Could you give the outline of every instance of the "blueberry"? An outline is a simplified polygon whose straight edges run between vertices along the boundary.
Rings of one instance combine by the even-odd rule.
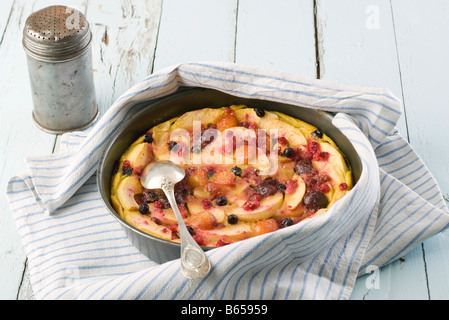
[[[242,173],[242,169],[240,167],[236,166],[232,168],[231,167],[231,172],[235,175],[240,177]]]
[[[132,175],[133,169],[134,168],[128,167],[123,167],[122,172],[123,175]]]
[[[142,203],[139,207],[139,212],[142,214],[147,214],[149,211],[149,207],[146,203]]]
[[[223,196],[219,196],[216,200],[216,204],[219,206],[223,206],[227,204],[227,198]]]
[[[317,139],[321,139],[323,136],[323,132],[318,129],[316,130],[315,131],[311,133],[312,138],[316,140]]]
[[[292,220],[289,218],[284,218],[281,220],[280,227],[282,228],[290,226],[294,224]]]
[[[193,153],[197,154],[201,153],[201,146],[199,145],[194,145],[191,150],[192,150]]]
[[[151,133],[146,133],[144,138],[143,142],[150,143],[154,142],[153,141],[153,138]]]
[[[169,144],[168,149],[171,150],[178,144],[174,141],[173,141],[169,142]]]
[[[259,108],[255,108],[255,112],[258,117],[264,117],[265,113],[265,112],[264,110]]]
[[[285,184],[281,183],[277,185],[277,189],[281,192],[283,192],[281,193],[285,192],[286,188],[287,188]]]
[[[238,217],[234,214],[232,214],[228,216],[227,220],[229,224],[233,224],[232,225],[237,223],[238,221]]]
[[[306,192],[303,199],[305,207],[310,210],[317,210],[322,208],[326,208],[328,204],[328,198],[321,192],[317,190],[313,190]]]
[[[193,230],[195,229],[189,225],[186,225],[186,227],[188,231],[191,235],[195,235],[197,233]]]
[[[206,174],[208,179],[210,179],[215,173],[214,169],[209,169]]]
[[[282,155],[287,158],[293,158],[295,154],[295,152],[293,148],[287,148],[283,151]]]

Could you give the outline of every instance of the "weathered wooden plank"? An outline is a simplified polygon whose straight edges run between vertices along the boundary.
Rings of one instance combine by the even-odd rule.
[[[98,102],[101,114],[109,108],[114,101],[134,84],[153,72],[153,62],[162,4],[162,0],[115,1],[99,0],[92,0],[88,2],[87,17],[92,27],[93,39],[92,51],[93,58],[94,78]]]
[[[397,97],[402,99],[401,71],[398,59],[393,21],[391,11],[390,1],[386,0],[373,2],[368,0],[346,0],[342,1],[322,0],[317,0],[317,27],[321,78],[328,80],[357,85],[389,88]],[[417,247],[403,258],[405,262],[401,263],[395,263],[380,269],[381,285],[379,289],[369,289],[365,286],[366,276],[358,279],[352,295],[354,299],[367,298],[386,299],[404,297],[418,299],[428,299],[427,293],[425,268],[421,248]],[[407,138],[407,126],[403,115],[398,126],[400,133]]]
[[[427,287],[426,278],[418,267],[418,274],[416,265],[420,265],[423,259],[422,252],[419,248],[412,251],[403,258],[401,258],[382,268],[378,269],[374,268],[368,273],[358,278],[351,296],[351,300],[418,300],[427,299]]]
[[[281,1],[263,0],[246,0],[239,2],[236,35],[236,62],[251,65],[292,73],[315,78],[316,72],[315,33],[313,7],[313,0],[287,0]]]
[[[362,86],[375,87],[385,87],[390,89],[398,98],[402,100],[402,91],[400,77],[390,5],[388,0],[374,1],[364,0],[360,1],[346,0],[339,1],[317,0],[317,28],[321,79]],[[407,131],[404,114],[400,120],[398,127],[401,134],[407,138]]]
[[[446,199],[446,206],[449,200],[449,168],[446,163],[449,158],[449,142],[447,138],[449,131],[448,121],[449,113],[447,106],[449,98],[447,75],[449,71],[449,44],[446,40],[449,30],[449,2],[442,0],[432,1],[431,6],[428,1],[420,0],[392,0],[392,9],[397,35],[398,55],[400,60],[404,94],[404,100],[407,110],[410,140],[413,146],[435,177]],[[449,235],[447,231],[427,240],[423,244],[428,277],[429,294],[431,299],[449,299]]]
[[[0,129],[0,147],[8,152],[2,153],[0,160],[0,189],[5,191],[7,182],[12,175],[25,171],[24,157],[39,154],[52,152],[55,141],[55,135],[46,133],[37,128],[32,119],[31,114],[33,107],[25,54],[21,44],[23,27],[26,19],[33,11],[54,3],[50,1],[34,1],[16,0],[8,19],[0,49],[0,60],[2,64],[2,71],[0,75],[0,119],[5,119]],[[13,218],[5,197],[0,197],[0,233],[5,241],[0,241],[0,299],[11,299],[32,297],[30,286],[26,285],[27,274],[24,270],[26,265],[26,257]],[[71,4],[83,6],[83,1],[70,1]],[[60,4],[68,3],[69,1],[59,1]]]
[[[216,0],[192,0],[187,3],[182,0],[169,0],[163,2],[162,14],[155,57],[154,68],[155,71],[175,64],[202,61],[226,61],[230,62],[234,61],[235,26],[237,10],[237,0],[231,0],[226,1]]]
[[[9,18],[12,12],[12,8],[13,6],[14,0],[5,0],[2,4],[2,9],[0,12],[0,46],[4,35],[4,32],[9,20]]]

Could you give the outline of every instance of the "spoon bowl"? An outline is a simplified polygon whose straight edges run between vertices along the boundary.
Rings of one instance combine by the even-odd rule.
[[[162,189],[168,199],[177,220],[180,232],[181,246],[181,266],[183,274],[188,278],[193,279],[200,279],[207,275],[211,267],[210,261],[205,253],[192,237],[185,224],[175,199],[174,192],[174,185],[182,180],[185,176],[185,171],[180,167],[169,161],[159,161],[148,165],[142,172],[141,183],[146,189]]]

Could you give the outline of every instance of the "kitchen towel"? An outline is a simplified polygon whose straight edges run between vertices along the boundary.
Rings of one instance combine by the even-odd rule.
[[[8,201],[28,258],[31,282],[36,299],[301,299],[349,299],[356,277],[372,266],[381,267],[403,255],[423,240],[447,228],[449,221],[449,213],[436,181],[406,140],[397,132],[396,125],[401,113],[401,103],[388,89],[355,87],[253,67],[229,63],[204,62],[175,65],[152,74],[125,92],[89,131],[63,134],[58,153],[27,158],[24,173],[11,178],[7,188]],[[151,260],[131,244],[122,228],[102,205],[95,178],[100,157],[107,141],[126,117],[138,111],[142,101],[150,102],[174,93],[181,87],[205,87],[241,97],[264,99],[327,111],[335,115],[333,122],[350,140],[361,158],[363,167],[362,175],[354,188],[325,214],[284,229],[208,251],[213,268],[203,280],[188,280],[181,273],[179,259],[164,261],[164,252],[158,252],[159,261]]]

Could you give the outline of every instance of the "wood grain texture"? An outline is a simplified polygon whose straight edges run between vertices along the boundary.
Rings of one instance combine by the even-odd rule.
[[[25,54],[22,47],[22,33],[25,21],[29,14],[47,4],[53,4],[49,1],[34,1],[16,0],[11,10],[7,23],[4,28],[4,32],[0,48],[0,60],[2,64],[2,71],[0,75],[0,119],[6,119],[0,128],[0,144],[6,152],[2,153],[0,160],[0,189],[5,191],[8,180],[12,175],[22,173],[25,167],[23,159],[27,156],[52,152],[55,141],[55,136],[44,132],[37,128],[32,119],[31,114],[33,107]],[[26,285],[27,281],[26,264],[26,256],[19,237],[12,214],[4,196],[0,198],[0,233],[5,241],[0,241],[0,280],[1,286],[0,299],[15,299],[19,297],[32,297],[32,293]],[[72,4],[78,4],[82,9],[82,1],[71,1]],[[2,13],[2,17],[9,15]]]
[[[85,12],[93,33],[92,51],[96,92],[101,114],[105,112],[116,99],[138,81],[155,71],[177,63],[212,60],[242,63],[311,77],[357,85],[387,87],[404,102],[405,112],[399,123],[399,131],[406,137],[434,174],[446,198],[449,199],[449,168],[445,163],[449,157],[449,141],[443,138],[449,133],[446,103],[448,96],[446,75],[449,71],[449,42],[445,41],[449,31],[449,5],[446,0],[435,0],[431,3],[423,0],[285,0],[281,1],[267,0],[131,0],[117,1],[95,0],[3,0],[0,15],[0,119],[9,119],[0,126],[0,146],[8,152],[0,153],[0,189],[5,190],[9,176],[24,171],[23,157],[31,155],[50,153],[58,148],[59,137],[42,132],[35,126],[31,117],[32,105],[25,56],[21,44],[23,23],[31,12],[53,4],[69,5]],[[426,241],[403,257],[379,270],[379,288],[371,287],[372,273],[358,278],[351,299],[447,299],[449,295],[449,234],[444,232]],[[0,205],[0,299],[34,299],[29,279],[26,257],[6,199],[2,195]]]
[[[234,55],[235,27],[237,11],[237,0],[230,0],[226,1],[218,0],[192,0],[187,3],[182,0],[168,0],[163,2],[162,13],[159,31],[154,68],[155,71],[173,65],[180,63],[203,61],[221,61],[234,62]]]
[[[373,2],[369,0],[346,0],[342,1],[322,0],[317,0],[317,20],[320,70],[322,79],[351,84],[373,87],[388,87],[399,99],[403,98],[400,63],[397,52],[394,25],[390,1],[386,0]],[[359,278],[352,294],[352,299],[397,299],[402,297],[409,299],[428,299],[426,280],[425,265],[422,248],[418,246],[402,258],[404,262],[391,264],[379,270],[381,285],[377,288],[368,289],[365,283],[369,275]],[[408,134],[405,112],[401,118],[398,127],[401,134],[407,138]],[[412,278],[419,281],[408,281]]]
[[[281,1],[263,0],[245,0],[239,2],[236,38],[236,57],[235,62],[250,65],[254,65],[270,69],[316,78],[315,35],[313,7],[313,0],[285,0]]]
[[[118,1],[92,0],[88,4],[86,15],[91,24],[93,36],[92,50],[94,73],[94,78],[101,115],[108,109],[117,98],[137,82],[143,79],[153,72],[153,63],[162,4],[161,0]]]
[[[447,138],[449,131],[448,118],[449,114],[447,106],[449,97],[447,74],[449,74],[449,44],[447,40],[449,33],[449,2],[442,0],[432,1],[432,7],[428,2],[421,0],[406,1],[402,0],[392,0],[392,6],[397,37],[398,54],[401,64],[401,70],[403,81],[404,99],[409,124],[410,142],[417,152],[422,158],[438,182],[448,205],[449,197],[449,167],[447,163],[449,156],[449,142]],[[423,242],[428,279],[429,294],[431,299],[447,299],[449,295],[449,233],[445,231]]]
[[[402,91],[399,67],[396,48],[394,30],[389,0],[372,1],[368,0],[342,0],[338,1],[326,0],[317,0],[317,29],[320,70],[320,78],[331,81],[370,87],[384,87],[390,89],[397,98],[402,99]],[[398,127],[401,134],[407,138],[406,118],[404,113],[399,122]]]

